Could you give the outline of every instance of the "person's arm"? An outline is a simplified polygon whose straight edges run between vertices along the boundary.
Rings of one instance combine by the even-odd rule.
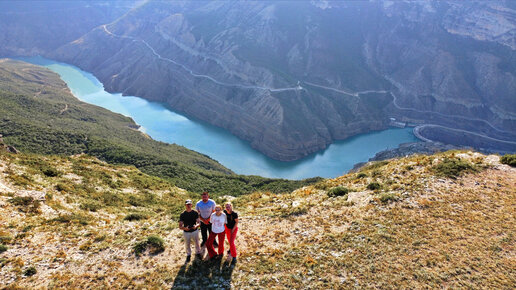
[[[197,217],[196,222],[194,226],[194,230],[197,230],[199,228],[200,224],[200,215],[198,215],[198,219]]]
[[[199,212],[200,222],[201,220],[204,224],[208,225],[210,221],[211,217],[211,216],[207,218],[206,219],[201,216]]]
[[[235,219],[235,224],[231,230],[231,234],[232,233],[236,230],[238,223],[238,218]]]
[[[182,222],[180,219],[179,224],[179,228],[182,230],[186,230],[186,228],[184,226],[183,220]]]
[[[198,212],[197,214],[197,219],[195,219],[195,224],[193,225],[193,229],[194,231],[200,227],[201,226],[200,221],[201,216]]]

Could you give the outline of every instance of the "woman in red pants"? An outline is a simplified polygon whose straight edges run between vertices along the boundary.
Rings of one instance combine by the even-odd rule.
[[[207,241],[206,246],[210,259],[220,257],[222,257],[224,252],[225,225],[227,222],[226,215],[222,211],[221,205],[215,205],[215,212],[211,214],[210,221],[212,225],[210,234]],[[218,257],[213,246],[214,241],[216,236],[218,239]]]
[[[225,230],[226,234],[230,247],[230,255],[228,258],[232,257],[232,263],[236,263],[237,259],[237,253],[235,244],[235,240],[238,230],[238,213],[234,212],[231,203],[227,202],[225,205],[225,209],[224,212],[227,218],[227,222],[225,226]]]

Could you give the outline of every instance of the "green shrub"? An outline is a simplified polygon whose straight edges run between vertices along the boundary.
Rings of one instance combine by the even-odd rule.
[[[29,226],[25,226],[22,230],[22,232],[28,232],[34,228],[34,226],[32,225],[27,225]]]
[[[137,220],[147,219],[147,216],[144,215],[140,213],[131,213],[124,217],[124,220],[131,221],[139,221]]]
[[[147,247],[147,241],[140,241],[142,242],[138,242],[133,248],[133,250],[136,256],[139,256],[146,251]]]
[[[381,188],[381,185],[380,184],[376,182],[371,182],[373,183],[369,183],[367,186],[367,189],[372,190],[377,190]]]
[[[56,169],[52,167],[48,166],[41,168],[41,171],[45,176],[50,177],[56,177],[61,175],[62,173]]]
[[[32,266],[25,269],[26,270],[22,273],[26,276],[32,276],[36,274],[37,272],[36,268]]]
[[[8,250],[8,247],[6,245],[0,244],[0,253],[2,253]]]
[[[129,194],[127,203],[131,205],[136,207],[140,207],[144,206],[144,202],[143,199],[135,195],[130,195]]]
[[[24,207],[28,206],[32,204],[34,200],[33,197],[26,196],[20,197],[22,196],[18,196],[7,200],[14,205],[19,206],[24,206]]]
[[[329,186],[326,182],[322,181],[323,182],[319,182],[314,185],[315,190],[316,189],[322,190],[326,190],[330,187]]]
[[[382,176],[382,174],[380,170],[374,170],[371,172],[371,176],[374,177],[378,177]]]
[[[95,237],[93,241],[97,243],[100,242],[104,241],[107,237],[106,235],[103,235]]]
[[[356,179],[359,179],[367,177],[367,174],[362,172],[360,173],[356,176]]]
[[[344,196],[348,194],[350,190],[347,188],[339,186],[340,187],[337,187],[333,188],[328,191],[327,195],[331,197],[340,196]]]
[[[33,183],[33,181],[31,177],[25,173],[21,174],[23,175],[17,175],[15,174],[9,175],[9,177],[12,181],[14,185],[19,186],[25,187],[25,188]]]
[[[152,254],[156,254],[164,251],[165,247],[164,246],[164,240],[161,238],[157,236],[152,235],[147,238],[147,242],[149,247],[150,247],[150,251]]]
[[[461,175],[462,173],[476,171],[476,168],[470,163],[466,161],[459,159],[455,159],[445,158],[442,162],[432,167],[433,170],[436,176],[441,176],[450,178],[454,179]]]
[[[384,203],[388,203],[390,201],[395,201],[397,198],[395,194],[391,193],[384,193],[379,196],[379,200]]]
[[[86,210],[93,212],[95,212],[101,208],[101,205],[99,203],[93,202],[84,202],[86,203],[82,203],[80,206],[81,209]]]
[[[63,183],[58,183],[56,186],[56,190],[62,192],[68,193],[73,192],[73,187],[67,184]]]
[[[121,204],[123,200],[122,199],[119,195],[113,192],[107,191],[103,191],[105,192],[101,192],[96,195],[96,199],[108,206],[120,206],[123,204]]]
[[[506,164],[512,167],[516,167],[516,154],[507,154],[503,156],[502,156],[500,160],[500,161],[502,164]]]
[[[284,218],[292,216],[299,216],[308,213],[308,209],[306,205],[302,205],[300,206],[294,207],[289,210],[286,210],[282,211],[280,216]]]
[[[89,218],[86,216],[78,214],[64,214],[66,215],[61,215],[57,217],[50,220],[50,222],[69,223],[78,223],[82,225],[87,225],[88,223]]]
[[[13,239],[11,236],[7,235],[0,235],[0,244],[6,244],[10,243]]]
[[[376,161],[371,164],[360,169],[362,170],[359,171],[365,171],[375,169],[377,169],[386,165],[390,162],[388,161]]]
[[[18,206],[21,211],[28,213],[40,213],[40,202],[32,197],[25,196],[23,197],[18,196],[7,200],[14,205]]]
[[[150,254],[154,255],[163,252],[165,248],[163,239],[157,236],[153,235],[151,235],[145,240],[137,243],[133,248],[133,250],[136,256],[140,256],[143,253],[148,249]]]

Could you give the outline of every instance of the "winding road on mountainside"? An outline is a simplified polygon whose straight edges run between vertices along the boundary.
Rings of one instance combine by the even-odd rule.
[[[305,90],[298,82],[298,85],[294,87],[280,88],[274,88],[250,85],[245,85],[221,82],[210,76],[196,73],[193,70],[182,64],[169,58],[163,57],[151,46],[144,40],[129,36],[118,35],[110,31],[107,27],[108,23],[102,26],[105,33],[116,38],[127,39],[144,44],[158,59],[172,63],[182,68],[194,77],[207,79],[215,83],[223,86],[236,87],[246,89],[266,90],[272,92],[295,91]],[[380,90],[370,90],[355,92],[351,92],[326,86],[320,85],[305,81],[303,81],[304,84],[328,90],[358,98],[360,95],[372,93],[390,93],[393,97],[393,105],[400,110],[406,110],[418,113],[426,113],[448,118],[457,118],[468,121],[475,121],[484,123],[493,129],[501,133],[505,133],[512,134],[512,133],[500,129],[485,120],[457,115],[448,115],[432,111],[425,111],[407,107],[403,107],[398,104],[398,98],[392,91]],[[427,126],[449,129],[453,131],[468,133],[499,142],[516,145],[516,142],[507,141],[494,138],[475,132],[463,130],[432,124],[427,124],[420,126],[418,130]],[[424,141],[430,140],[422,136],[418,132],[416,136]],[[391,83],[396,84],[386,76],[385,76]]]
[[[425,128],[440,128],[462,133],[466,133],[484,138],[490,140],[501,143],[513,145],[516,145],[516,142],[502,140],[494,138],[481,134],[470,131],[459,129],[452,128],[439,125],[431,124],[423,124],[425,125],[421,125],[414,128],[414,135],[418,138],[426,142],[433,142],[433,140],[427,138],[421,135],[420,131]]]
[[[303,83],[307,84],[311,86],[317,87],[333,91],[355,97],[359,97],[361,95],[371,93],[390,93],[393,97],[393,104],[397,109],[401,110],[405,110],[412,111],[418,113],[427,113],[437,115],[444,117],[458,118],[469,121],[475,121],[482,122],[486,124],[493,129],[502,133],[511,133],[504,130],[502,130],[489,123],[488,121],[482,119],[465,117],[466,116],[454,115],[448,115],[437,112],[431,111],[418,110],[413,108],[400,106],[397,101],[398,99],[396,95],[392,91],[380,90],[369,90],[357,92],[350,92],[320,85],[319,85],[304,81]]]
[[[267,90],[272,92],[295,91],[304,90],[301,86],[290,87],[284,88],[273,88],[258,86],[227,83],[219,81],[210,76],[196,73],[184,65],[173,60],[169,58],[163,57],[157,53],[155,49],[148,44],[145,40],[139,39],[129,36],[117,35],[108,30],[107,25],[103,25],[103,30],[108,34],[114,37],[126,39],[129,39],[135,42],[140,42],[144,44],[158,59],[166,61],[174,64],[181,67],[194,77],[207,79],[215,83],[223,86],[243,88],[244,89],[248,89]]]
[[[444,117],[451,118],[457,118],[462,119],[468,121],[475,121],[482,122],[486,124],[493,129],[501,133],[506,133],[510,134],[512,133],[500,129],[489,123],[488,121],[476,118],[471,118],[463,116],[455,115],[448,115],[437,112],[430,111],[426,111],[418,110],[413,108],[405,107],[400,106],[397,102],[397,97],[392,91],[378,90],[370,90],[358,92],[349,92],[329,87],[319,85],[304,81],[303,83],[313,86],[334,91],[340,93],[355,97],[359,97],[361,94],[376,93],[390,93],[393,97],[393,104],[397,109],[402,110],[406,110],[418,113],[428,113]],[[498,139],[482,134],[476,132],[453,128],[440,125],[430,124],[426,124],[418,126],[414,129],[414,133],[416,137],[426,142],[431,142],[433,141],[423,136],[419,133],[423,128],[428,127],[449,129],[451,131],[467,133],[488,139],[493,141],[507,144],[516,145],[516,142]]]

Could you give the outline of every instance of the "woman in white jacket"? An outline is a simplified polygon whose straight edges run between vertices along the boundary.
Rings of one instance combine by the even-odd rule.
[[[225,227],[227,220],[226,216],[222,210],[222,207],[219,205],[215,205],[215,212],[211,214],[210,221],[212,225],[212,230],[207,241],[206,246],[210,259],[218,257],[222,257],[224,252]],[[213,244],[216,236],[218,239],[218,256],[215,250]]]

